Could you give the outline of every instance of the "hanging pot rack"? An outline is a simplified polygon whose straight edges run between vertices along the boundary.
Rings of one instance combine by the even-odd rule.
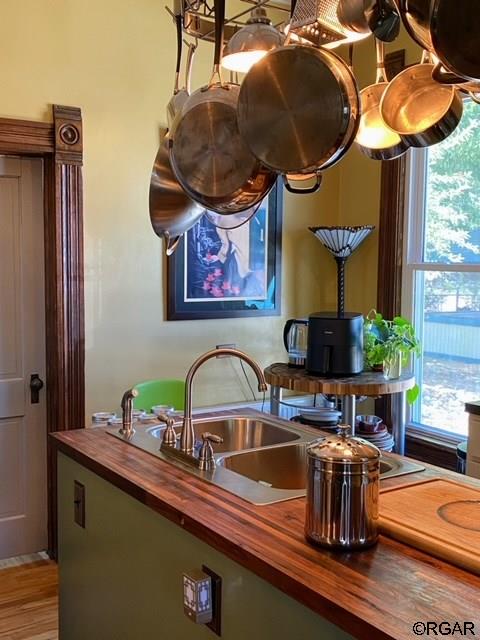
[[[198,40],[210,42],[214,43],[214,6],[206,0],[182,0],[183,29],[185,33],[190,36]],[[290,16],[290,6],[286,4],[281,4],[271,0],[241,0],[248,6],[242,11],[230,17],[225,19],[224,34],[225,40],[229,40],[233,35],[237,31],[246,25],[246,21],[250,15],[252,7],[261,7],[272,10],[285,13],[285,20],[273,25],[279,29],[287,22]],[[165,6],[166,11],[175,19],[174,14],[170,7]]]

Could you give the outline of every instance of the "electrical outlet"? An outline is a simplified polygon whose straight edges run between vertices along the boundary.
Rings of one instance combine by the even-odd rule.
[[[236,343],[225,343],[227,344],[222,344],[216,345],[216,349],[225,348],[236,349],[237,347]],[[231,356],[226,355],[218,355],[215,357],[220,358],[227,358]]]

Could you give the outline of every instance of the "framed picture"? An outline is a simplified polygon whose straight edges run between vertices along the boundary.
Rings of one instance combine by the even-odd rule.
[[[283,184],[279,180],[262,203],[254,216],[240,227],[226,230],[216,227],[207,213],[182,238],[174,254],[167,259],[167,320],[184,320],[279,315],[281,294],[281,253]]]

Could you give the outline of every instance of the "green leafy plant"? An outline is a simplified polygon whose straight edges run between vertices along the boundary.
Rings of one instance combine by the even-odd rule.
[[[411,355],[420,356],[420,343],[416,337],[413,325],[405,317],[397,316],[391,320],[386,319],[373,308],[367,316],[364,326],[364,360],[367,369],[378,369],[390,364],[398,357],[403,365],[407,364]],[[409,403],[413,403],[418,398],[419,390],[418,385],[416,385],[406,393]]]

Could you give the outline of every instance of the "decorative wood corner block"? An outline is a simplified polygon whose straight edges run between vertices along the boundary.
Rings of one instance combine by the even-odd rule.
[[[80,108],[58,105],[54,105],[53,109],[55,133],[55,159],[57,163],[79,165],[83,165],[83,140],[82,117]]]

